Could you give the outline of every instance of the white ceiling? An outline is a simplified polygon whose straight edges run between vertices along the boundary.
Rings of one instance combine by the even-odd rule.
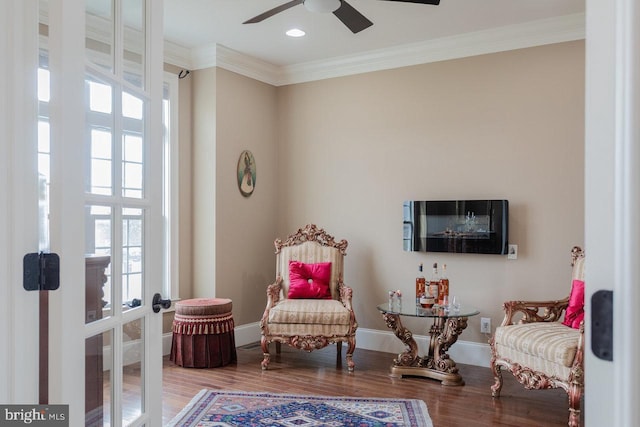
[[[375,24],[357,34],[353,33],[332,14],[313,13],[298,5],[256,24],[241,24],[246,20],[290,0],[164,0],[165,14],[165,39],[191,51],[223,47],[281,68],[329,61],[384,50],[441,40],[452,40],[453,36],[466,35],[468,40],[473,40],[474,35],[498,28],[510,28],[535,22],[544,22],[559,17],[584,14],[586,0],[442,0],[439,6],[379,0],[347,0],[350,4]],[[290,38],[283,33],[293,27],[301,28],[308,34],[301,38]]]

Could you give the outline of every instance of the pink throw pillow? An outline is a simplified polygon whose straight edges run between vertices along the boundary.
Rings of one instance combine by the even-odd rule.
[[[289,261],[289,278],[290,282],[288,294],[288,298],[295,299],[332,299],[329,285],[331,277],[331,262],[308,264],[296,261]]]
[[[584,300],[585,298],[584,281],[575,279],[572,283],[572,288],[569,300],[569,304],[566,310],[563,324],[577,329],[584,318]]]

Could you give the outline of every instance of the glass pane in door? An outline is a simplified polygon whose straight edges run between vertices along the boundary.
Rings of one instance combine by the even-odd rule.
[[[49,225],[49,213],[50,207],[49,203],[50,173],[50,126],[48,116],[42,114],[44,107],[40,105],[40,116],[38,122],[38,204],[39,213],[38,215],[39,221],[39,251],[48,251],[50,246]]]
[[[114,3],[110,0],[86,0],[86,30],[85,45],[86,57],[94,64],[110,72],[114,72],[114,38],[115,33],[114,10]]]
[[[122,415],[123,425],[126,425],[133,421],[144,412],[144,407],[143,384],[145,372],[144,361],[144,341],[145,337],[144,318],[140,318],[123,324],[122,347],[123,351],[122,358],[123,362],[122,371],[123,384],[122,397]]]
[[[86,191],[93,194],[109,196],[113,194],[114,180],[114,164],[115,148],[113,142],[115,128],[113,110],[113,87],[94,78],[87,78],[86,87],[88,95],[87,127],[87,139],[89,158],[87,159],[89,168],[86,185]]]
[[[104,350],[110,348],[113,341],[113,332],[110,330],[103,333],[99,333],[85,340],[85,426],[99,427],[111,425],[111,405],[112,383],[112,375],[113,357]]]
[[[49,224],[50,204],[49,193],[51,178],[50,150],[51,137],[49,115],[49,106],[51,89],[50,84],[49,58],[46,45],[48,32],[48,26],[44,22],[40,24],[41,42],[37,75],[38,121],[37,135],[38,147],[38,181],[39,211],[38,215],[39,221],[39,251],[49,251],[50,245]],[[43,11],[48,10],[48,3],[41,1],[40,6]]]
[[[145,103],[143,99],[125,91],[122,94],[122,123],[123,123],[121,156],[122,158],[122,196],[124,197],[140,199],[144,197],[145,152],[144,147],[145,140],[144,129],[144,115]]]
[[[144,79],[146,32],[145,25],[145,0],[129,0],[122,3],[124,22],[124,50],[123,54],[124,58],[124,65],[123,76],[126,81],[135,86],[141,88],[145,88],[145,83]]]
[[[112,306],[113,297],[111,261],[112,249],[112,228],[113,220],[111,207],[100,205],[88,205],[85,209],[85,260],[85,314],[85,323],[89,323],[112,315],[113,305]]]
[[[122,209],[122,303],[129,303],[135,299],[142,301],[143,294],[142,287],[144,278],[143,273],[143,237],[144,229],[143,213],[142,209],[128,208]]]

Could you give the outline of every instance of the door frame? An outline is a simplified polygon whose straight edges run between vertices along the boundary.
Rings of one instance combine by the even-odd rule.
[[[640,409],[636,403],[640,389],[636,380],[639,368],[635,359],[640,341],[637,332],[640,328],[640,320],[636,314],[640,291],[637,284],[640,271],[637,261],[640,257],[640,192],[640,116],[640,9],[635,0],[586,0],[586,79],[585,108],[585,247],[589,264],[585,272],[586,349],[585,354],[585,419],[587,425],[634,425],[640,415]],[[597,290],[613,290],[613,362],[597,359],[592,350],[591,323],[592,319],[591,298]]]

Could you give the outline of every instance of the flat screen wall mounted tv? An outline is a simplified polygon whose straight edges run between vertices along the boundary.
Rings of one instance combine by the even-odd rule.
[[[508,247],[508,200],[440,200],[438,201],[404,201],[403,206],[403,247],[405,251],[443,252],[460,253],[495,254],[507,255]]]

